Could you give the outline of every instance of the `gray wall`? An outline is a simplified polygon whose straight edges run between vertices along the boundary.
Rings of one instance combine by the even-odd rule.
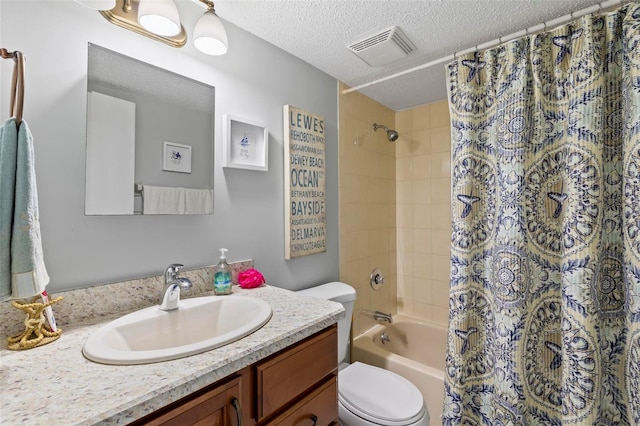
[[[290,290],[337,279],[339,262],[338,219],[337,83],[335,79],[227,22],[229,53],[222,57],[209,57],[198,52],[190,43],[182,49],[176,49],[110,24],[97,12],[85,8],[72,1],[4,1],[0,1],[0,45],[10,50],[21,50],[27,58],[24,118],[34,136],[41,225],[46,266],[51,277],[49,292],[159,274],[172,262],[180,262],[191,268],[216,264],[219,246],[228,248],[230,261],[252,258],[270,283]],[[215,195],[214,216],[84,216],[87,46],[89,42],[193,78],[216,87],[215,126]],[[327,252],[288,261],[284,261],[284,180],[282,107],[286,103],[324,116],[328,130],[326,146]],[[222,116],[226,113],[267,124],[269,131],[269,172],[261,172],[222,168]],[[0,78],[2,100],[0,110],[2,121],[8,116],[8,101],[12,64],[3,59]],[[205,10],[188,1],[179,1],[178,6],[184,26],[190,34],[197,19]]]

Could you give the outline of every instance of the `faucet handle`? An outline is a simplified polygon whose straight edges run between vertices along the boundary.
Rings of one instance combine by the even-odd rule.
[[[169,265],[165,271],[165,282],[167,283],[172,281],[176,279],[178,275],[179,271],[184,265],[179,263],[175,263],[170,265]]]

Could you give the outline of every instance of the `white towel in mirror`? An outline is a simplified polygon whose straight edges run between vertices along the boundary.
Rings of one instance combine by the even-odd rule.
[[[185,214],[213,214],[213,190],[205,189],[185,189],[185,197],[186,203],[185,210]]]
[[[186,195],[185,188],[161,187],[147,185],[143,185],[143,214],[185,214],[186,206]]]
[[[207,189],[194,189],[178,187],[162,187],[147,185],[143,185],[143,214],[185,214],[202,215],[213,214],[213,190]]]

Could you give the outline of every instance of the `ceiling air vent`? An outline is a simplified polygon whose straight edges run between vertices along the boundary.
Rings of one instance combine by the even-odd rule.
[[[403,58],[416,49],[413,44],[398,27],[392,27],[380,33],[347,46],[349,50],[358,56],[358,57],[371,66],[380,66],[385,65]]]

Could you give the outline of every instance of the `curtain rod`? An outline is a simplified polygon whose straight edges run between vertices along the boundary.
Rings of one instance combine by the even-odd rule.
[[[572,20],[586,15],[592,13],[614,7],[630,1],[631,0],[608,0],[580,10],[542,23],[481,44],[475,46],[426,63],[394,74],[350,88],[342,90],[343,95],[356,91],[399,77],[440,64],[454,60],[458,56],[494,47],[517,38],[536,33],[552,28],[560,26]]]

